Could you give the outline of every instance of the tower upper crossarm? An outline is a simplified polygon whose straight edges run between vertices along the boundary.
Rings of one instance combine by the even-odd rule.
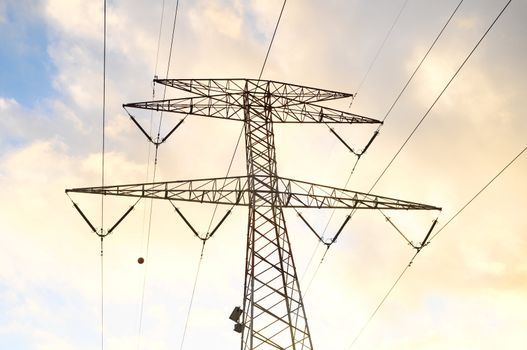
[[[305,104],[295,104],[272,108],[273,122],[278,123],[319,123],[334,124],[338,123],[357,124],[378,124],[382,123],[381,121],[360,115],[342,111],[335,109],[307,103]]]
[[[331,90],[311,87],[287,83],[269,80],[247,79],[155,79],[154,82],[168,86],[182,91],[200,96],[209,96],[219,94],[237,94],[246,91],[253,95],[258,95],[271,94],[273,105],[282,105],[280,99],[293,100],[299,103],[311,103],[353,97],[353,94]]]
[[[245,117],[243,101],[244,96],[241,92],[234,94],[222,94],[207,96],[200,96],[130,103],[124,105],[125,108],[134,108],[193,115],[198,116],[243,121]],[[309,103],[303,103],[299,104],[293,100],[287,100],[284,105],[269,108],[263,95],[251,96],[252,102],[249,110],[261,115],[265,109],[270,110],[271,120],[274,123],[320,123],[333,124],[337,123],[358,124],[381,124],[379,120],[348,112]]]
[[[243,104],[242,95],[234,94],[235,95],[225,94],[220,95],[206,96],[200,96],[170,99],[130,103],[122,105],[125,108],[134,108],[168,112],[206,117],[235,120],[244,121]]]

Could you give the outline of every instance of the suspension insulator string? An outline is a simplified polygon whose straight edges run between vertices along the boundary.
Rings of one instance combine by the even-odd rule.
[[[400,235],[408,244],[409,245],[415,249],[416,249],[420,248],[416,246],[413,242],[409,240],[405,234],[399,229],[391,219],[391,218],[386,215],[381,209],[378,209],[380,213],[384,216],[385,219]]]

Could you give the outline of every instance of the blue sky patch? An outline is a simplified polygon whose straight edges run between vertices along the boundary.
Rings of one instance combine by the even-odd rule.
[[[47,45],[48,41],[45,24],[42,19],[34,16],[28,18],[23,6],[17,7],[8,5],[5,20],[0,25],[0,96],[16,99],[21,104],[27,107],[32,107],[42,99],[50,96],[52,92],[52,77],[55,71],[47,51]]]

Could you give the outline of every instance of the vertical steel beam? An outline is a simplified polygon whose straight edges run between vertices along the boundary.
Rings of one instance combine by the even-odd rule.
[[[246,153],[248,182],[250,198],[243,309],[241,350],[263,349],[280,349],[309,350],[313,349],[292,252],[278,191],[276,158],[273,127],[271,112],[272,105],[270,88],[268,82],[266,94],[252,94],[248,84],[246,84],[244,94],[244,113]],[[252,106],[261,107],[255,110]]]

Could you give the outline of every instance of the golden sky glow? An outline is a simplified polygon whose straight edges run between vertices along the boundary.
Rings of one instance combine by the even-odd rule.
[[[88,0],[7,0],[0,3],[0,93],[0,267],[0,349],[100,349],[100,267],[99,242],[73,208],[63,189],[100,185],[102,41],[102,2]],[[523,219],[527,208],[527,159],[525,154],[424,249],[351,350],[525,349],[527,342],[527,225]],[[443,207],[438,226],[442,226],[526,145],[527,75],[526,2],[514,0],[372,193]],[[167,202],[154,202],[149,257],[143,266],[136,259],[145,255],[148,201],[143,201],[105,242],[105,349],[179,349],[201,245]],[[378,212],[359,212],[330,250],[313,279],[324,250],[294,212],[285,211],[315,349],[346,350],[414,252]],[[355,93],[403,1],[330,1],[288,1],[262,78]],[[146,182],[150,147],[120,106],[124,103],[152,98],[152,75],[166,75],[174,2],[167,0],[156,72],[157,39],[162,1],[114,0],[108,2],[108,37],[106,155],[106,184]],[[181,0],[170,72],[171,78],[257,78],[283,1]],[[362,159],[347,188],[366,192],[507,1],[466,0],[381,129],[381,134]],[[183,349],[235,349],[240,339],[227,315],[242,302],[247,209],[239,208],[207,244]],[[330,106],[381,119],[459,1],[410,1],[350,108],[346,100]],[[224,176],[242,124],[190,117],[160,149],[157,181]],[[279,174],[342,188],[356,159],[323,125],[275,126]],[[421,240],[438,213],[389,213],[412,241]],[[180,207],[201,232],[206,232],[214,206],[182,203]],[[362,148],[375,128],[338,126],[338,131],[355,147]],[[105,226],[115,221],[134,201],[128,198],[106,198]],[[74,199],[99,227],[100,223],[100,197],[75,195]],[[318,231],[322,232],[332,212],[302,211]],[[231,175],[245,173],[244,147],[238,150]],[[147,272],[141,337],[138,333],[139,309],[145,268]],[[328,237],[338,229],[348,212],[337,212],[327,229]],[[163,129],[170,129],[181,117],[165,115]],[[216,219],[229,208],[219,207]]]

